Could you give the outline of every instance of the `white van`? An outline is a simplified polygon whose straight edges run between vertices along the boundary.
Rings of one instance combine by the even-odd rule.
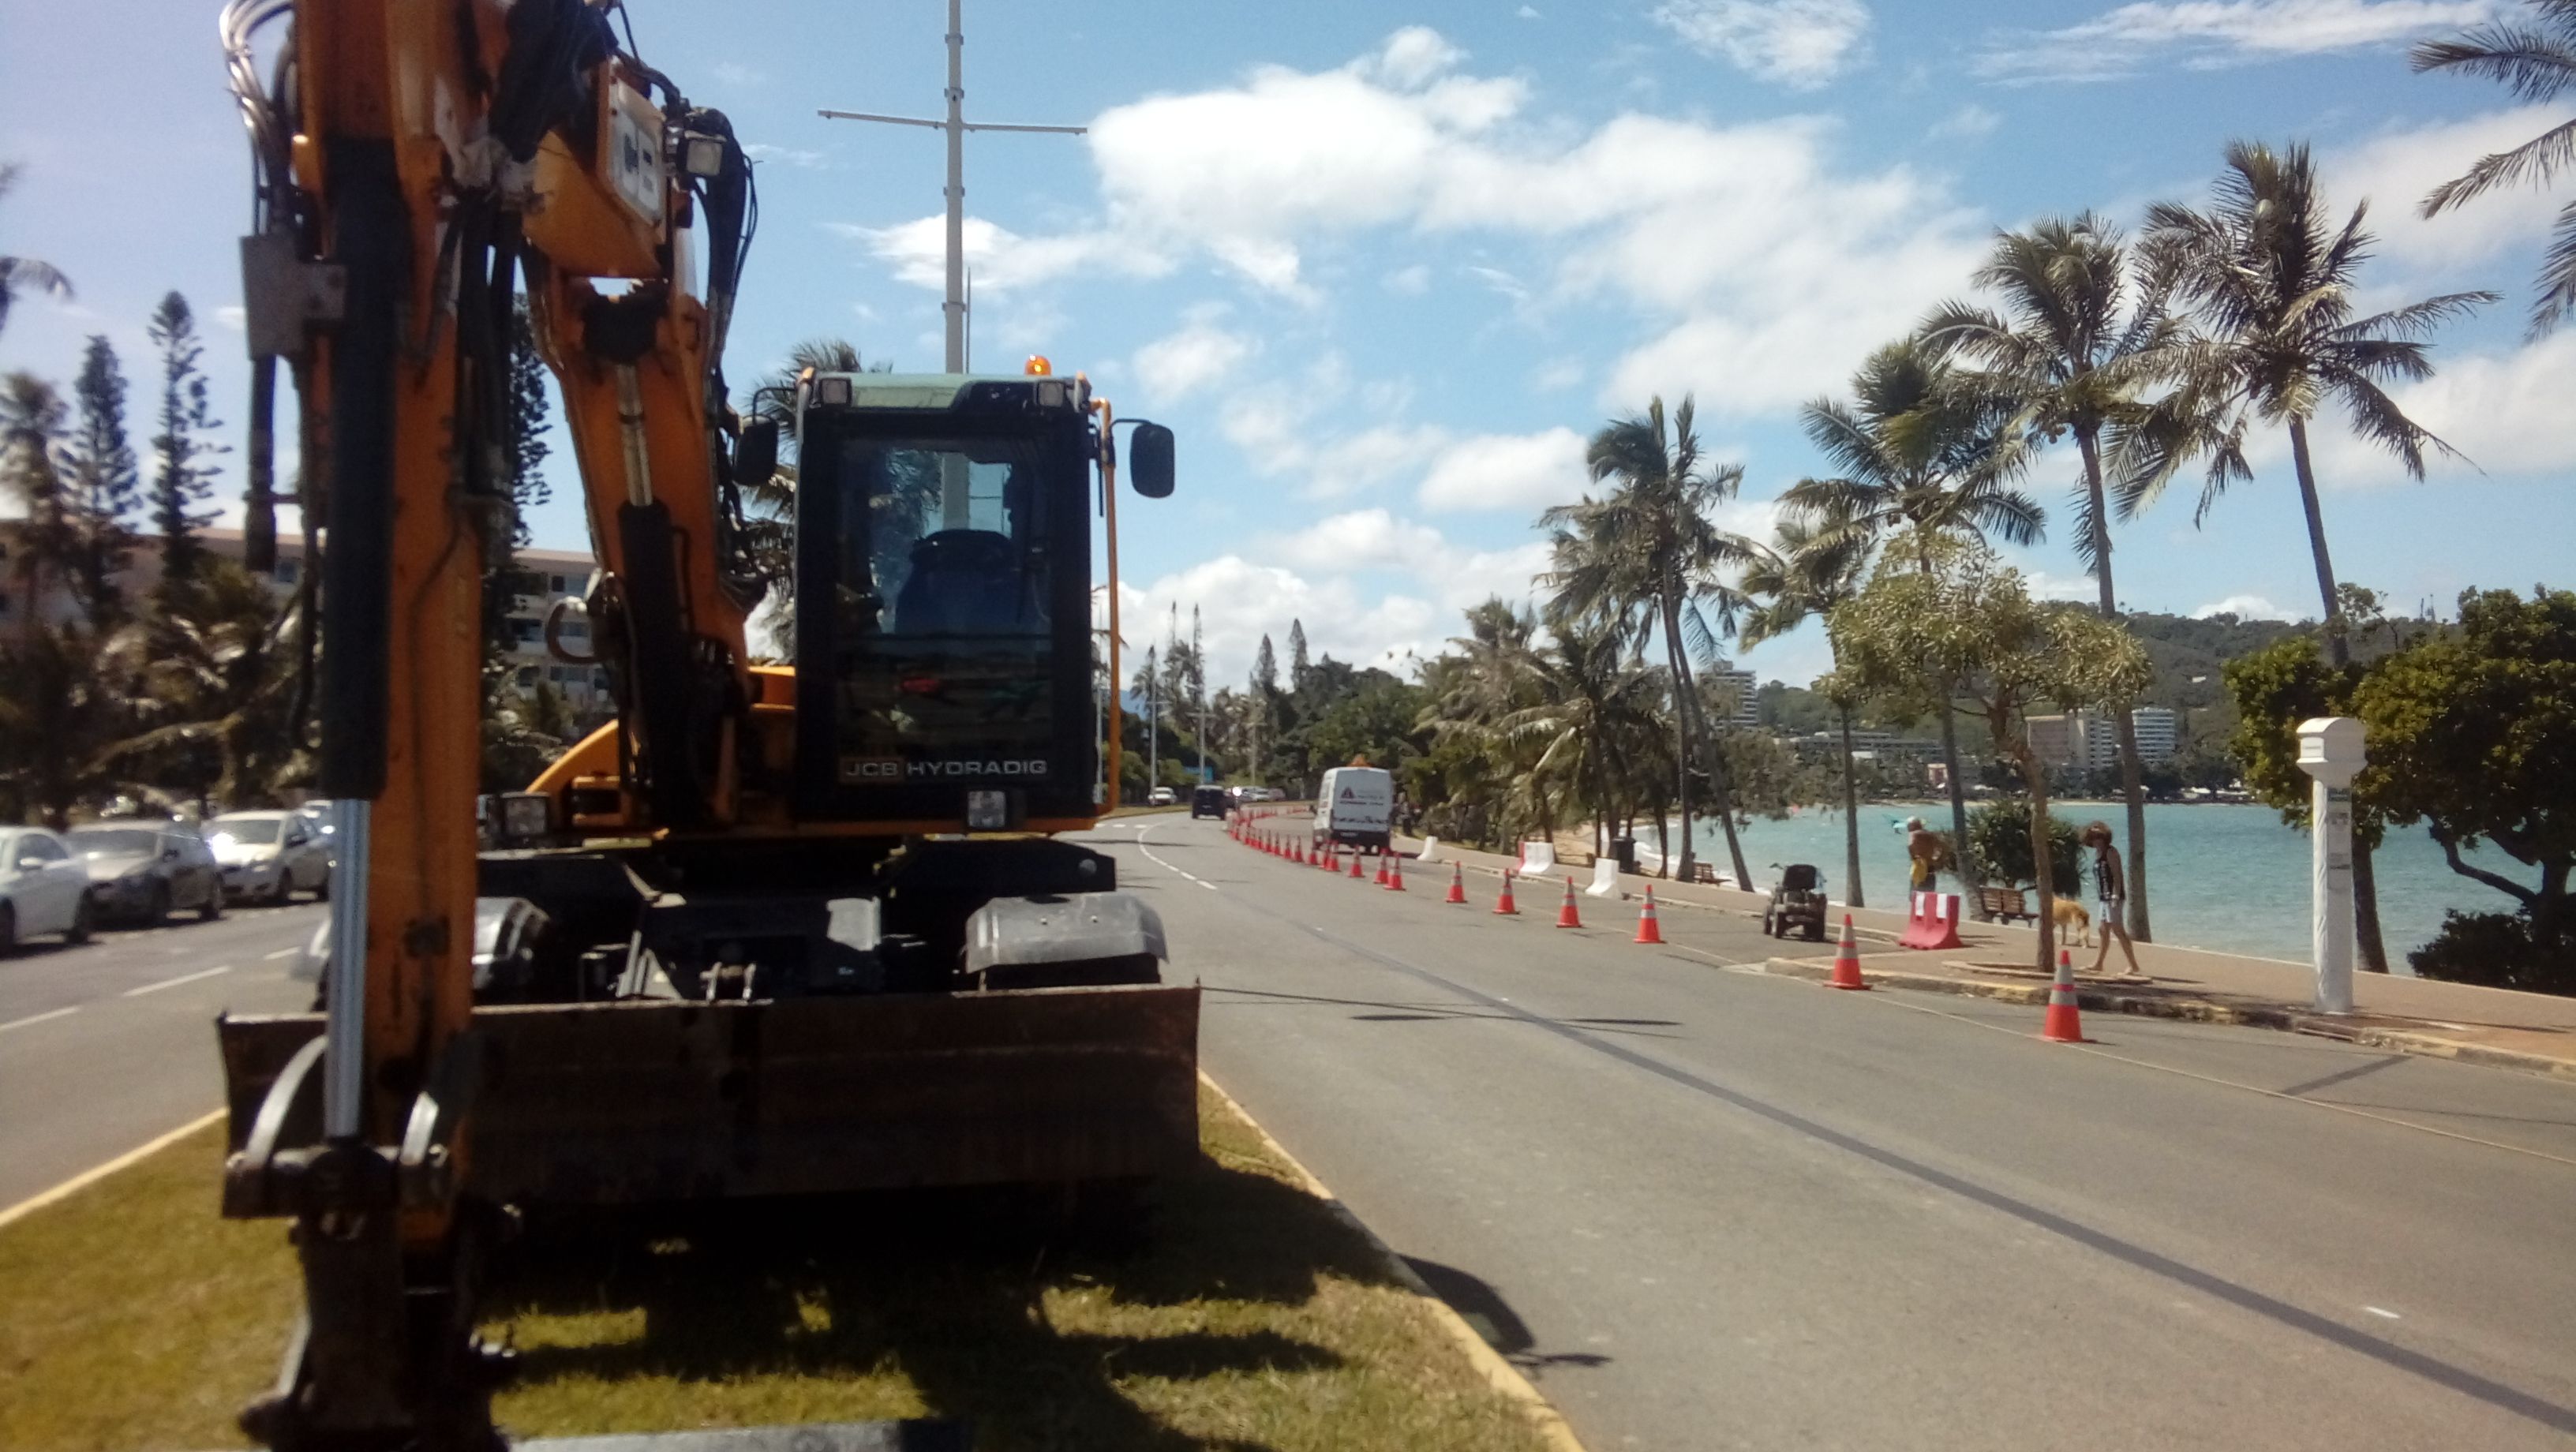
[[[1373,767],[1340,767],[1323,772],[1315,801],[1312,834],[1314,843],[1334,842],[1360,846],[1379,852],[1387,851],[1391,832],[1394,789],[1390,772]]]

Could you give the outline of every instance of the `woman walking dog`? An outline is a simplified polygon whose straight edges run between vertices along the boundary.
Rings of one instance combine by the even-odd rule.
[[[2101,973],[2115,935],[2128,963],[2127,977],[2143,977],[2134,954],[2133,945],[2125,925],[2125,869],[2108,824],[2097,820],[2085,827],[2081,841],[2094,850],[2094,872],[2100,903],[2098,953],[2092,972]]]

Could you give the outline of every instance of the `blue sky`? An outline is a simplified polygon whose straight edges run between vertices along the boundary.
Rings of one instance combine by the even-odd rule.
[[[2402,602],[2554,579],[2576,538],[2563,490],[2576,461],[2576,331],[2533,344],[2520,331],[2541,238],[2567,192],[2502,194],[2429,224],[2411,206],[2435,182],[2555,121],[2478,82],[2408,73],[2404,45],[2502,11],[2485,0],[2218,0],[2120,5],[1805,0],[1253,5],[1230,0],[1082,7],[968,0],[967,111],[978,120],[1088,124],[1089,135],[970,138],[968,180],[978,366],[1009,369],[1034,350],[1181,433],[1181,493],[1122,511],[1130,610],[1202,607],[1219,678],[1239,678],[1260,635],[1300,615],[1318,649],[1369,661],[1434,650],[1486,593],[1520,597],[1542,556],[1532,516],[1581,490],[1581,438],[1654,393],[1697,395],[1706,447],[1746,468],[1738,528],[1765,530],[1772,496],[1815,466],[1794,412],[1966,281],[1994,228],[2093,207],[2131,224],[2152,200],[2198,198],[2230,137],[2313,144],[2339,206],[2370,197],[2381,246],[2365,304],[2486,286],[2508,301],[2442,337],[2443,376],[2402,396],[2480,467],[2442,463],[2422,486],[2323,427],[2318,459],[2338,573]],[[0,215],[0,250],[54,260],[80,287],[76,303],[25,302],[0,338],[0,367],[70,377],[84,334],[109,333],[140,373],[148,308],[175,285],[209,318],[220,413],[241,416],[233,240],[246,219],[248,166],[205,3],[0,4],[0,154],[27,167]],[[819,119],[817,107],[933,114],[940,104],[942,3],[631,3],[644,57],[733,119],[759,157],[763,218],[728,363],[746,381],[802,337],[835,333],[905,370],[937,365],[940,144],[936,133]],[[2312,613],[2314,584],[2283,448],[2197,528],[2180,492],[2115,538],[2122,598],[2139,609]],[[2046,459],[2031,484],[2056,515],[2051,542],[2019,560],[2049,592],[2090,595],[2064,540],[2072,449]],[[1815,629],[1747,656],[1763,675],[1805,681],[1824,661]],[[582,545],[578,489],[561,450],[556,502],[536,521],[540,544]]]

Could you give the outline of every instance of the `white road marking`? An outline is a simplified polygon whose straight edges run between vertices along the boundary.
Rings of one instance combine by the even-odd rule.
[[[231,965],[220,965],[209,969],[164,980],[125,991],[121,996],[130,997],[138,996],[231,972]]]
[[[0,1033],[14,1029],[67,1016],[77,1012],[79,1007],[73,1006],[54,1010],[5,1023],[0,1023]]]
[[[1215,884],[1199,878],[1176,866],[1152,851],[1144,839],[1145,827],[1137,826],[1139,850],[1151,860],[1179,876],[1210,891],[1222,891]]]
[[[228,1111],[217,1109],[47,1190],[0,1211],[0,1227],[4,1227],[101,1179],[148,1157],[158,1151],[223,1119]]]
[[[296,956],[304,951],[299,947],[290,947],[264,955],[264,961],[273,961]]]
[[[2392,1320],[2402,1319],[2398,1313],[2375,1306],[2366,1305],[2362,1308],[2373,1315]]]

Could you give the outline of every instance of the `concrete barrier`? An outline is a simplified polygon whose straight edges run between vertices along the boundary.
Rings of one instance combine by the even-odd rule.
[[[1522,843],[1522,859],[1516,870],[1521,876],[1539,876],[1549,874],[1554,870],[1557,861],[1556,850],[1552,842],[1531,841]]]
[[[1427,863],[1435,861],[1438,847],[1437,837],[1425,837],[1422,841],[1422,845],[1417,855],[1417,862]]]
[[[1593,880],[1585,890],[1586,895],[1598,898],[1618,898],[1622,895],[1618,880],[1618,866],[1615,858],[1605,856],[1596,858],[1593,867]]]

